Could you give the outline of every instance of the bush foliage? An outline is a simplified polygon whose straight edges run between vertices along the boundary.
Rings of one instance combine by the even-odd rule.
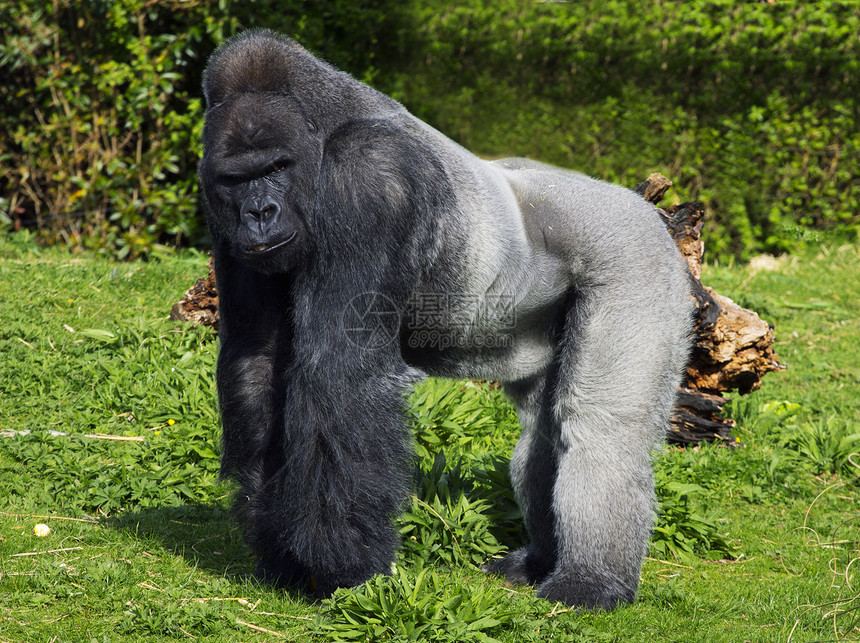
[[[206,57],[226,36],[246,27],[265,26],[293,35],[312,50],[404,102],[411,110],[476,152],[489,156],[527,155],[631,186],[652,171],[662,171],[675,181],[674,200],[700,199],[706,203],[710,251],[744,258],[754,253],[790,251],[825,234],[855,237],[860,223],[860,184],[855,175],[860,147],[857,100],[860,59],[860,17],[852,3],[639,3],[626,0],[543,3],[462,1],[455,6],[431,0],[401,3],[337,0],[234,3],[227,0],[25,1],[0,5],[0,74],[13,80],[0,88],[0,226],[38,227],[46,240],[61,240],[126,257],[148,254],[158,242],[203,242],[195,173],[203,113],[198,83]]]
[[[227,0],[123,0],[115,1],[26,0],[0,4],[0,74],[13,80],[0,87],[0,99],[6,107],[0,115],[0,225],[37,227],[46,239],[102,250],[124,258],[150,254],[157,242],[200,242],[205,232],[198,208],[196,166],[201,150],[203,107],[199,85],[206,57],[224,39],[241,28],[268,25],[294,34],[309,46],[326,53],[336,41],[341,48],[333,58],[340,66],[360,72],[372,70],[370,60],[377,49],[376,30],[387,26],[383,9],[364,8],[344,0],[311,3],[301,0],[277,3],[277,11],[267,3],[243,3],[240,8]]]
[[[427,6],[420,15],[417,47],[424,55],[403,78],[402,96],[421,115],[480,154],[526,154],[631,186],[653,171],[662,171],[676,183],[675,198],[703,200],[707,205],[709,251],[743,257],[758,252],[791,250],[820,232],[857,234],[860,187],[855,175],[860,149],[857,105],[860,15],[853,3],[704,3],[628,2],[521,3],[511,0],[490,5],[476,1],[448,10]]]

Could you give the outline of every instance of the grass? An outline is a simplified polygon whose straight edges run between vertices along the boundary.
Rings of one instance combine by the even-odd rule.
[[[512,408],[491,385],[430,380],[413,394],[411,415],[421,466],[403,517],[396,523],[405,543],[392,574],[318,604],[262,585],[252,579],[253,561],[229,512],[231,485],[217,482],[218,429],[213,376],[217,341],[209,330],[168,322],[169,307],[204,270],[205,257],[190,253],[125,264],[37,248],[24,235],[0,238],[0,495],[0,641],[268,640],[597,641],[860,641],[860,468],[860,253],[856,247],[826,248],[755,271],[746,266],[707,266],[704,281],[776,325],[777,351],[789,370],[766,377],[761,391],[730,402],[742,448],[668,448],[656,458],[662,511],[636,604],[608,614],[580,614],[535,598],[533,590],[508,588],[477,570],[483,560],[521,542],[523,531],[507,480],[507,461],[518,432]],[[47,537],[33,534],[37,523],[50,526]]]

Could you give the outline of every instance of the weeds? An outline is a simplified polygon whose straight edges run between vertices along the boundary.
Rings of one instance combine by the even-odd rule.
[[[458,564],[479,565],[500,551],[501,547],[491,530],[492,525],[485,513],[490,507],[489,501],[474,496],[474,484],[464,476],[461,464],[447,470],[444,453],[439,453],[434,460],[432,467],[420,476],[416,494],[410,497],[411,507],[399,518],[401,534],[404,538],[404,553],[411,559],[440,562],[451,565]]]
[[[507,626],[517,614],[512,608],[498,610],[497,601],[504,600],[503,592],[497,589],[490,591],[479,583],[477,587],[454,584],[434,570],[419,563],[410,573],[398,566],[390,577],[376,577],[357,590],[339,590],[327,604],[316,624],[316,631],[332,640],[350,641],[355,640],[443,641],[447,642],[471,640],[489,643],[496,640],[489,635]]]
[[[660,500],[659,518],[652,535],[651,550],[653,556],[661,558],[673,557],[690,565],[698,556],[715,560],[723,558],[736,558],[741,551],[718,527],[718,511],[703,512],[695,506],[693,498],[705,490],[701,486],[658,479],[657,489]]]
[[[301,595],[262,586],[249,577],[255,564],[228,509],[232,486],[217,481],[219,444],[213,375],[217,343],[209,331],[166,321],[169,306],[203,270],[204,258],[193,254],[125,265],[41,250],[22,237],[0,238],[0,479],[4,506],[0,518],[0,630],[1,640],[273,640],[606,641],[860,640],[858,580],[858,419],[860,415],[860,327],[859,252],[849,249],[779,263],[778,274],[710,266],[709,277],[720,292],[749,291],[775,316],[779,353],[790,369],[765,379],[763,390],[730,403],[742,445],[734,450],[710,445],[664,449],[654,463],[660,510],[636,605],[608,614],[581,614],[536,598],[533,588],[510,588],[478,571],[479,564],[528,540],[509,484],[508,459],[519,432],[512,406],[498,389],[486,384],[430,380],[417,387],[409,402],[419,458],[413,492],[396,524],[404,541],[393,574],[338,593],[318,607]],[[49,535],[35,536],[35,524],[48,524]],[[835,305],[797,306],[809,301]]]
[[[792,452],[817,475],[828,474],[835,474],[851,479],[852,469],[851,456],[860,454],[860,425],[831,416],[816,421],[795,426],[783,432],[781,437],[786,447]]]

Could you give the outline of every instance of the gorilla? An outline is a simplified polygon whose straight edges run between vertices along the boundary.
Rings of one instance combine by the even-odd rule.
[[[408,494],[415,456],[404,415],[408,387],[423,375],[499,380],[516,405],[523,431],[511,459],[511,480],[525,519],[529,543],[483,568],[516,583],[536,585],[540,597],[587,609],[610,609],[633,601],[653,524],[655,497],[650,457],[662,440],[689,349],[692,313],[686,268],[655,208],[630,191],[569,171],[522,159],[483,161],[406,111],[400,104],[320,60],[292,40],[261,29],[228,39],[210,58],[203,80],[206,109],[199,177],[213,248],[221,312],[217,384],[223,427],[222,475],[238,481],[236,507],[261,578],[323,597],[389,571],[399,543],[392,522]]]

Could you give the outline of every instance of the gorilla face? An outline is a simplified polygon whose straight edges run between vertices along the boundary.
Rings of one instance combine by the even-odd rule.
[[[321,161],[322,143],[315,127],[303,114],[294,100],[283,94],[244,93],[232,96],[208,109],[204,134],[204,154],[200,167],[201,182],[213,231],[229,243],[231,254],[254,270],[268,274],[282,274],[292,271],[306,255],[310,247],[307,216],[313,211],[316,181]]]

